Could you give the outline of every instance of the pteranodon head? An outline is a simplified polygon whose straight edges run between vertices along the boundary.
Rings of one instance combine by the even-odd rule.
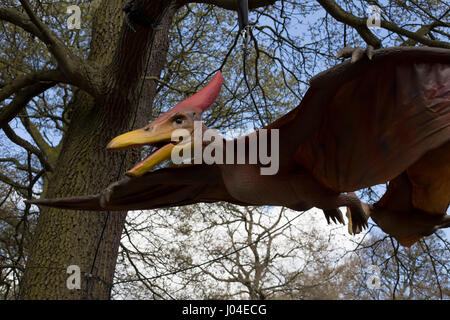
[[[219,71],[205,87],[192,96],[181,102],[155,120],[151,122],[144,127],[121,135],[113,139],[107,146],[107,150],[121,150],[148,145],[158,148],[143,160],[130,169],[126,174],[133,177],[139,177],[163,161],[169,159],[172,151],[176,146],[178,142],[173,141],[172,138],[176,130],[184,130],[192,135],[195,121],[200,121],[202,113],[209,108],[219,95],[223,81],[222,73]],[[189,143],[193,144],[193,139],[188,139]]]

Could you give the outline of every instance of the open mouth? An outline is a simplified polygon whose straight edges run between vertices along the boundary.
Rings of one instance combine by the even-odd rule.
[[[125,174],[131,177],[138,177],[153,169],[156,166],[166,160],[171,159],[171,153],[173,149],[178,142],[174,142],[169,140],[153,143],[149,143],[135,144],[123,147],[115,148],[110,150],[117,151],[127,150],[129,149],[150,146],[148,147],[153,147],[153,151],[149,154],[142,160],[135,165],[129,170]]]
[[[185,145],[183,137],[174,141],[171,136],[171,132],[167,132],[165,131],[161,133],[150,132],[144,129],[139,129],[121,135],[115,138],[108,144],[107,149],[113,151],[121,151],[136,148],[143,148],[147,149],[151,148],[151,152],[129,170],[125,174],[131,177],[139,177],[143,175],[154,168],[159,164],[167,160],[171,159],[173,149],[178,145]]]
[[[138,177],[144,174],[149,171],[162,162],[166,160],[170,159],[172,151],[176,144],[169,141],[168,143],[147,144],[147,145],[155,147],[154,151],[152,152],[139,162],[136,165],[126,172],[126,175],[133,177]]]

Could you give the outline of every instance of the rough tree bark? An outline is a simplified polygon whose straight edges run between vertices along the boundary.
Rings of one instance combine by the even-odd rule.
[[[90,52],[87,61],[78,61],[44,28],[28,9],[31,22],[18,14],[5,10],[0,12],[2,18],[18,25],[34,34],[47,44],[49,49],[58,60],[59,65],[56,75],[65,78],[61,82],[71,83],[81,88],[74,96],[71,105],[73,112],[69,129],[63,139],[61,151],[53,166],[54,170],[44,183],[43,197],[61,197],[97,193],[110,183],[118,179],[132,162],[136,162],[136,154],[129,153],[121,166],[123,153],[106,152],[105,147],[111,139],[121,133],[131,130],[140,81],[144,76],[159,77],[165,62],[168,48],[168,34],[173,15],[179,7],[190,2],[208,3],[228,9],[236,9],[234,1],[216,1],[212,0],[194,1],[172,1],[169,9],[164,10],[169,1],[142,1],[144,10],[150,18],[155,19],[164,13],[161,25],[152,38],[153,29],[136,26],[136,34],[124,24],[122,8],[127,1],[102,0],[95,15]],[[126,217],[126,212],[107,213],[67,211],[42,208],[22,283],[21,298],[26,299],[108,299],[114,274],[120,239]],[[156,90],[156,82],[147,80],[134,127],[142,127],[150,118],[152,101]],[[71,265],[80,266],[81,274],[81,290],[68,290],[66,283],[68,276],[67,267]],[[272,4],[277,0],[249,1],[250,8]],[[144,75],[146,58],[151,49],[150,70]]]
[[[148,52],[152,48],[148,76],[158,77],[164,65],[168,47],[168,30],[175,10],[174,6],[163,12],[163,8],[168,1],[146,2],[145,9],[150,17],[156,17],[161,14],[165,14],[160,28],[152,38],[153,30],[137,27],[136,34],[123,25],[123,14],[121,9],[126,1],[103,1],[96,14],[89,61],[95,65],[103,67],[103,74],[99,74],[96,83],[103,83],[102,95],[94,97],[80,90],[72,100],[73,113],[69,130],[64,138],[61,151],[53,172],[48,180],[48,189],[44,191],[46,197],[58,197],[71,195],[96,193],[118,178],[132,161],[136,161],[136,155],[129,154],[121,167],[123,154],[107,152],[104,148],[112,137],[131,129],[140,82],[143,76]],[[107,217],[108,213],[80,212],[42,209],[33,241],[33,246],[27,265],[23,282],[21,296],[25,299],[108,299],[114,273],[120,239],[127,212],[115,212]],[[155,94],[156,84],[152,81],[147,81],[136,117],[135,127],[141,127],[150,119],[152,101]],[[78,265],[82,273],[81,290],[68,290],[66,284],[67,276],[66,270],[69,265]],[[93,264],[92,277],[87,280]]]

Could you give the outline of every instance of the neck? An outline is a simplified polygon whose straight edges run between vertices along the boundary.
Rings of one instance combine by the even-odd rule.
[[[236,169],[236,165],[253,165],[261,170],[261,175],[272,175],[278,173],[279,161],[278,141],[274,140],[274,136],[262,135],[257,131],[248,135],[231,140],[227,140],[218,134],[212,135],[207,132],[202,138],[202,143],[194,143],[193,153],[194,159],[194,163],[217,164],[223,171],[231,167]]]

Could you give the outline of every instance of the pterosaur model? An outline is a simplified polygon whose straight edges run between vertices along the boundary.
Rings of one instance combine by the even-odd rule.
[[[339,207],[348,207],[352,233],[365,228],[368,215],[386,232],[397,238],[401,244],[409,246],[423,236],[450,225],[450,220],[446,213],[450,200],[450,50],[433,48],[404,47],[375,50],[355,62],[346,61],[315,76],[300,105],[284,116],[264,128],[270,137],[267,143],[271,147],[276,144],[279,157],[279,168],[275,175],[261,175],[261,169],[267,164],[259,159],[251,161],[252,141],[257,143],[256,149],[261,148],[262,129],[231,141],[223,141],[221,154],[233,163],[196,163],[172,166],[151,171],[156,165],[170,158],[175,149],[199,143],[202,152],[213,142],[196,141],[194,122],[200,121],[202,112],[212,104],[219,94],[223,79],[219,71],[205,88],[177,105],[143,128],[115,137],[107,147],[110,151],[145,145],[158,146],[157,150],[127,172],[128,177],[114,183],[98,194],[71,198],[34,200],[35,204],[75,210],[122,210],[151,209],[185,205],[203,202],[225,201],[241,205],[281,205],[296,210],[306,210],[312,207],[322,208],[328,220],[344,222]],[[377,204],[369,205],[361,202],[352,191],[388,182],[387,191]],[[190,134],[191,139],[173,140],[173,132],[181,128]],[[238,152],[231,155],[226,146],[236,147]],[[271,131],[277,131],[278,135],[270,135]],[[239,144],[243,153],[239,155]],[[208,129],[203,125],[201,131]]]

